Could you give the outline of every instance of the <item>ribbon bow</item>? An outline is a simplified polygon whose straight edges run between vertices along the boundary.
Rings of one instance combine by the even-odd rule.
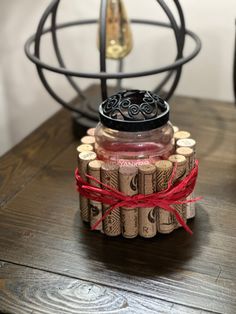
[[[183,204],[195,202],[201,199],[200,197],[189,200],[185,200],[193,191],[195,186],[198,173],[198,160],[195,161],[195,166],[183,180],[173,184],[173,180],[176,172],[177,165],[175,165],[166,189],[162,191],[146,195],[142,194],[138,194],[133,196],[128,196],[121,192],[101,182],[92,176],[86,174],[86,177],[95,182],[100,184],[101,188],[96,187],[83,180],[79,173],[78,169],[75,170],[75,175],[77,190],[81,195],[89,199],[110,205],[112,205],[97,222],[92,227],[92,231],[115,209],[121,207],[136,208],[155,207],[159,207],[169,212],[173,213],[177,220],[183,227],[186,231],[192,235],[192,232],[183,219],[172,205],[179,204]]]

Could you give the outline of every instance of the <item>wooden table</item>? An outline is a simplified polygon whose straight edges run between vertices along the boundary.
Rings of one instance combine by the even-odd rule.
[[[197,189],[197,194],[205,197],[197,206],[197,218],[189,224],[194,232],[192,237],[182,229],[166,236],[160,235],[152,239],[137,238],[132,240],[121,238],[108,238],[101,234],[92,232],[81,223],[78,208],[78,197],[73,176],[76,160],[75,148],[78,144],[71,134],[70,114],[64,111],[59,112],[8,153],[0,159],[0,312],[7,313],[160,313],[236,313],[236,144],[236,111],[233,104],[214,101],[178,97],[172,100],[172,121],[183,129],[191,130],[192,135],[198,142],[198,155],[200,162],[200,172]]]

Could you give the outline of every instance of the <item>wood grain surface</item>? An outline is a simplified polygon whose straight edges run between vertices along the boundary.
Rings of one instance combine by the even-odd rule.
[[[97,232],[91,232],[88,226],[81,223],[78,208],[78,197],[75,190],[73,174],[76,165],[75,142],[67,133],[67,140],[55,138],[57,145],[50,142],[57,149],[54,156],[47,146],[41,152],[43,159],[35,161],[37,170],[32,175],[24,177],[20,172],[15,178],[11,161],[11,151],[5,161],[5,166],[0,172],[0,176],[6,175],[8,183],[3,186],[7,198],[0,210],[0,258],[5,266],[0,269],[0,311],[11,313],[25,313],[75,313],[99,313],[116,311],[123,313],[201,313],[205,311],[216,313],[236,313],[236,226],[235,210],[236,196],[235,190],[236,182],[236,112],[232,104],[181,97],[173,98],[171,121],[182,129],[189,130],[197,141],[197,150],[200,163],[200,171],[196,194],[205,197],[197,205],[197,217],[189,224],[194,232],[192,238],[182,228],[169,235],[163,235],[150,239],[125,239],[121,237],[109,238]],[[87,299],[92,286],[98,287],[96,291],[107,291],[105,298],[109,304],[109,295],[118,295],[119,301],[111,301],[112,305],[90,309]],[[61,119],[57,120],[58,124],[69,123],[69,117],[61,113]],[[17,147],[19,156],[24,155],[24,150],[30,151],[30,147]],[[34,306],[28,296],[22,301],[22,293],[31,295]],[[26,174],[31,166],[25,162]],[[38,146],[35,142],[32,154]],[[87,287],[84,292],[79,287]],[[123,305],[128,303],[130,308]]]
[[[24,139],[21,143],[17,145],[10,151],[0,158],[0,208],[19,191],[49,162],[71,143],[73,139],[71,135],[71,126],[69,122],[69,113],[64,111],[60,111],[51,118],[30,135]]]
[[[201,310],[183,306],[143,295],[144,296],[121,289],[112,288],[102,285],[95,284],[90,282],[46,272],[21,266],[1,262],[0,273],[1,278],[0,283],[0,301],[1,307],[3,312],[26,313],[53,313],[57,314],[76,313],[146,313],[155,312],[157,308],[161,309],[161,313],[167,313],[200,314]]]

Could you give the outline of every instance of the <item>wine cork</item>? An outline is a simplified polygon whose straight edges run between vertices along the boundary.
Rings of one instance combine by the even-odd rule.
[[[178,164],[177,165],[175,176],[173,180],[173,183],[175,183],[179,180],[181,180],[185,177],[186,173],[186,165],[187,161],[185,157],[181,155],[176,154],[172,154],[168,159],[170,161],[174,164]]]
[[[77,149],[78,154],[82,152],[91,151],[93,151],[93,146],[89,144],[82,144],[78,146]]]
[[[157,232],[156,215],[156,208],[154,207],[150,207],[146,208],[139,208],[138,212],[139,226],[139,235],[146,238],[150,238],[155,236]],[[155,192],[156,192],[156,168],[154,165],[150,164],[146,164],[144,165],[140,165],[138,168],[139,173],[138,174],[138,179],[139,193],[142,194],[151,194]]]
[[[186,138],[188,139],[181,139],[177,140],[176,144],[176,148],[183,147],[188,147],[193,149],[194,153],[194,157],[196,160],[196,142],[195,140],[191,138]]]
[[[102,203],[97,201],[91,200],[89,200],[90,208],[90,226],[92,227],[102,216]],[[94,161],[90,161],[88,165],[88,174],[92,176],[96,179],[100,181],[101,181],[101,176],[100,174],[101,166],[103,163],[103,161],[97,160],[92,160]],[[93,180],[89,178],[89,183],[93,186],[100,188],[101,188],[101,185]],[[95,230],[99,230],[101,231],[103,230],[103,226],[101,221],[98,226],[97,226]]]
[[[119,167],[118,165],[112,163],[106,162],[101,167],[101,180],[103,183],[108,185],[117,190],[119,190],[119,177],[118,173]],[[120,210],[118,207],[111,212],[109,214],[104,220],[103,223],[103,229],[106,235],[111,236],[117,236],[121,234],[121,227]],[[103,204],[103,215],[110,207],[110,205],[106,204]]]
[[[78,156],[81,152],[93,151],[93,146],[88,144],[82,144],[78,146],[76,150],[77,150],[78,155],[77,155],[77,160],[79,166],[79,158]]]
[[[177,132],[179,131],[179,127],[175,126],[172,126],[175,134]]]
[[[194,161],[195,163],[194,153],[193,149],[188,147],[179,147],[178,149],[177,147],[176,154],[177,154],[181,155],[185,157],[187,162],[186,165],[186,175],[188,175],[190,171],[194,168]]]
[[[138,171],[137,167],[133,166],[124,166],[119,168],[119,183],[120,191],[125,193],[126,195],[131,196],[138,194]],[[137,236],[138,234],[138,208],[121,207],[121,217],[122,235],[126,238],[133,238]]]
[[[191,202],[192,203],[187,203],[186,205],[187,207],[186,212],[187,210],[186,215],[187,220],[190,219],[194,218],[196,214],[196,208],[195,203]],[[195,197],[194,192],[194,190],[187,198],[187,200],[190,200],[194,198]]]
[[[193,149],[195,153],[196,147],[196,141],[194,139],[190,138],[186,138],[184,139],[178,139],[176,143],[178,149],[178,147],[188,147]]]
[[[156,169],[157,169],[156,176],[157,191],[161,191],[165,190],[168,186],[168,183],[170,179],[173,170],[173,166],[171,161],[166,160],[160,160],[155,163]],[[158,232],[163,233],[165,234],[170,233],[175,229],[175,222],[173,213],[169,212],[164,209],[158,207],[157,212],[157,228]]]
[[[94,136],[95,132],[95,128],[89,128],[86,133],[87,133],[88,136]]]
[[[170,161],[175,165],[173,166],[177,165],[176,172],[173,181],[173,183],[175,183],[180,180],[181,180],[185,177],[186,173],[186,169],[187,161],[185,157],[181,155],[174,154],[169,157],[169,161]],[[186,223],[187,215],[186,210],[187,212],[186,204],[177,204],[173,206],[175,209],[183,219]],[[175,228],[177,228],[181,226],[174,216],[175,224]]]
[[[177,141],[180,139],[185,139],[190,138],[191,134],[189,132],[185,131],[178,131],[174,133],[175,147],[176,148]]]
[[[185,139],[190,138],[191,134],[189,132],[185,131],[178,131],[174,133],[174,137],[176,141],[180,139]]]
[[[187,165],[186,170],[187,174],[194,168],[195,164],[195,158],[193,149],[188,147],[179,147],[178,149],[177,147],[176,153],[182,155],[186,157],[187,161]],[[186,218],[189,219],[195,217],[195,213],[196,211],[195,207],[195,203],[187,203],[186,206]],[[192,192],[187,198],[187,200],[194,198],[194,192]]]
[[[87,151],[85,152],[81,152],[78,157],[78,167],[79,173],[83,180],[87,181],[87,180],[86,176],[88,163],[93,160],[96,159],[97,156],[95,152],[91,152]],[[80,196],[80,207],[81,217],[83,221],[87,222],[91,221],[90,220],[89,202],[88,199],[81,195]]]
[[[93,136],[85,136],[81,138],[81,143],[84,144],[89,144],[93,146],[94,146],[95,142],[95,137]]]

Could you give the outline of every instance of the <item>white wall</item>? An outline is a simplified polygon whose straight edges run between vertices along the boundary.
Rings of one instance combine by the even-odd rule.
[[[191,64],[187,65],[180,83],[177,93],[192,96],[211,98],[215,99],[233,101],[232,75],[233,67],[233,58],[235,34],[236,4],[235,0],[220,1],[218,0],[210,0],[200,1],[194,0],[190,1],[186,0],[182,0],[183,6],[185,12],[188,27],[196,32],[202,40],[202,50],[199,56]]]
[[[23,45],[28,36],[34,32],[38,21],[44,9],[51,2],[47,0],[35,1],[29,0],[0,0],[0,131],[0,154],[4,152],[19,141],[60,107],[46,92],[39,81],[34,67],[26,58],[23,51]],[[233,101],[232,80],[233,53],[235,33],[236,0],[219,1],[213,0],[181,0],[186,19],[187,27],[197,33],[202,40],[203,46],[201,53],[196,59],[185,66],[176,94],[210,98],[222,100]],[[155,28],[133,26],[134,50],[125,60],[126,71],[133,71],[156,67],[172,62],[176,52],[171,31]],[[96,46],[97,27],[91,27],[63,31],[59,35],[59,41],[69,67],[83,71],[98,71],[98,54]],[[61,7],[59,13],[59,21],[67,21],[73,19],[91,17],[97,17],[99,9],[99,0],[88,0],[84,1],[72,0],[61,0]],[[165,16],[155,0],[125,0],[129,16],[167,21]],[[56,79],[54,75],[50,75],[50,81],[60,95],[69,99],[75,95],[64,79]],[[130,87],[152,89],[158,83],[158,78],[153,77],[124,81],[124,85]],[[44,60],[55,65],[55,59],[46,37],[45,42],[45,48],[42,54]],[[79,80],[82,87],[89,85],[90,81],[86,80]],[[191,41],[187,41],[186,54],[192,49]],[[109,69],[115,71],[115,66],[114,62],[109,61]],[[166,3],[171,6],[173,1],[167,0]]]

